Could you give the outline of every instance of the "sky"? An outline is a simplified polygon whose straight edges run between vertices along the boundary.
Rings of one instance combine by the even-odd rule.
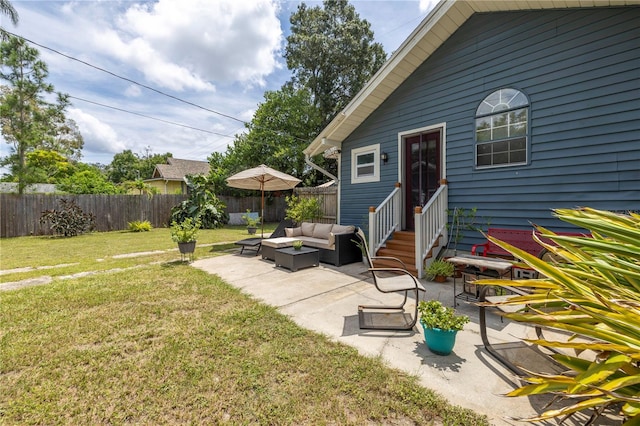
[[[84,139],[82,162],[109,164],[115,154],[128,149],[141,156],[170,152],[177,158],[206,161],[211,152],[224,153],[236,134],[244,131],[244,122],[249,122],[268,90],[277,90],[292,77],[283,55],[289,28],[289,18],[301,2],[270,0],[159,0],[154,2],[107,0],[44,1],[12,0],[12,4],[19,14],[19,23],[15,27],[3,14],[0,24],[3,28],[32,42],[49,69],[48,82],[54,85],[55,91],[70,94],[72,103],[67,110],[67,117],[75,121]],[[389,57],[436,4],[436,0],[350,0],[361,18],[370,23],[377,42],[381,43]],[[9,146],[2,140],[0,156],[9,154]],[[306,1],[308,6],[317,6],[320,2]]]

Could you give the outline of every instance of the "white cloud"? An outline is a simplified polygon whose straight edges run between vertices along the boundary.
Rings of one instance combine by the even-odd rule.
[[[420,0],[419,5],[420,14],[421,13],[427,13],[431,11],[435,6],[438,2],[438,0]]]
[[[125,95],[128,97],[138,97],[140,96],[142,92],[139,86],[131,84],[125,91]]]
[[[105,153],[114,154],[122,151],[126,149],[126,144],[119,140],[118,136],[115,130],[107,124],[102,122],[93,116],[76,108],[71,108],[67,111],[69,117],[75,121],[84,139],[84,151],[88,151],[94,153]]]
[[[203,80],[225,83],[235,82],[263,84],[263,78],[278,69],[278,57],[282,42],[282,31],[277,15],[277,3],[272,0],[191,0],[185,1],[161,0],[152,4],[136,4],[130,7],[118,21],[118,29],[100,35],[100,45],[124,60],[132,62],[152,81],[170,88],[186,87],[204,90],[212,87],[202,86]]]
[[[71,99],[74,105],[66,111],[76,121],[85,140],[83,161],[109,163],[113,154],[128,149],[141,154],[148,145],[157,153],[171,152],[178,158],[204,159],[212,151],[224,152],[233,139],[179,127],[112,109],[82,102],[82,99],[157,118],[231,136],[246,131],[241,123],[206,110],[212,110],[250,122],[258,105],[264,101],[264,90],[278,90],[290,76],[282,58],[283,32],[287,33],[290,14],[296,10],[301,1],[266,0],[172,0],[142,1],[15,0],[14,4],[20,15],[20,24],[11,31],[87,63],[83,64],[40,47],[42,58],[49,66],[49,81],[60,91],[81,99]],[[370,21],[376,37],[390,52],[399,45],[420,20],[418,0],[351,1],[362,16]],[[168,93],[204,108],[195,108],[118,78],[98,68]],[[420,11],[435,4],[422,0]],[[305,2],[311,6],[322,5],[317,0]]]

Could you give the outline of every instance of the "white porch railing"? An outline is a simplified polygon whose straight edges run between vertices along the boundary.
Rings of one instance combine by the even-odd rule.
[[[401,225],[402,203],[402,194],[400,190],[400,184],[398,183],[390,194],[377,208],[369,207],[369,238],[368,245],[371,253],[375,254],[382,245],[393,232],[400,229]]]
[[[438,237],[442,236],[442,241],[448,241],[447,231],[448,185],[442,184],[436,192],[422,209],[416,207],[415,216],[415,251],[416,267],[419,278],[423,278],[425,269],[423,260],[438,241]],[[435,254],[432,258],[435,258]]]
[[[416,267],[419,278],[423,278],[425,269],[424,260],[429,252],[436,244],[441,235],[444,242],[448,240],[447,228],[448,186],[444,179],[441,185],[423,208],[416,208],[415,215],[415,251]],[[372,253],[376,253],[393,232],[401,229],[402,205],[402,195],[399,182],[390,194],[377,208],[369,207],[369,238],[368,245]]]

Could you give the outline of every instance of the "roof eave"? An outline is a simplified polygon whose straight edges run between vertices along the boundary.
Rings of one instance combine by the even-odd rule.
[[[336,117],[324,128],[304,151],[307,156],[314,156],[333,146],[340,148],[343,141],[354,130],[403,83],[406,78],[412,73],[460,27],[476,12],[492,12],[515,11],[524,9],[531,10],[588,7],[602,7],[630,5],[634,0],[529,0],[524,8],[523,3],[499,1],[441,0],[392,55],[389,59]],[[331,141],[331,145],[327,145],[327,141]]]

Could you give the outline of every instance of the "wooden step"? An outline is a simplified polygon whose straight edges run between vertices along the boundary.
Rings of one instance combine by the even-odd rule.
[[[400,239],[398,240],[394,239],[392,240],[387,240],[386,244],[386,248],[393,250],[406,251],[415,251],[415,240],[408,241],[410,240],[404,240]]]
[[[394,231],[392,239],[395,240],[404,240],[415,241],[415,233],[410,231]]]
[[[404,261],[410,261],[412,264],[415,263],[415,252],[413,251],[396,250],[387,248],[382,248],[378,251],[377,256],[387,256],[399,258]]]
[[[398,268],[399,266],[400,265],[396,262],[391,260],[374,260],[374,267],[386,268]],[[403,260],[405,264],[408,271],[414,275],[417,275],[417,269],[416,269],[414,264],[410,263],[407,262]]]
[[[415,266],[415,233],[408,231],[396,231],[390,239],[386,241],[385,246],[379,249],[376,256],[387,256],[397,258],[404,262],[408,270],[415,275],[417,274],[417,270]],[[397,263],[393,261],[378,260],[373,263],[380,267],[397,267]],[[433,257],[433,248],[427,253],[426,258],[429,258]],[[441,235],[434,247],[434,248],[439,246]]]

